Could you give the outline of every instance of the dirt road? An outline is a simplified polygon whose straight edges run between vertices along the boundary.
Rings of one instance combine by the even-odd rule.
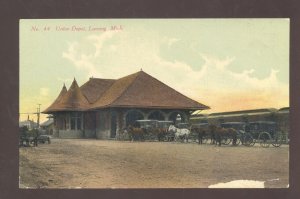
[[[20,148],[20,155],[19,159],[20,169],[20,187],[53,188],[162,188],[170,187],[179,188],[206,188],[210,185],[222,182],[228,182],[234,180],[252,180],[265,181],[265,187],[286,187],[288,183],[288,169],[289,165],[288,156],[289,147],[286,145],[279,148],[271,147],[267,148],[263,148],[259,146],[249,147],[240,146],[236,147],[226,146],[219,147],[210,145],[202,145],[181,143],[137,142],[128,142],[93,140],[67,139],[53,139],[51,144],[41,144],[37,147],[26,147]]]

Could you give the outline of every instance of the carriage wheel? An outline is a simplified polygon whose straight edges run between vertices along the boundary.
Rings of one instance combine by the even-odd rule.
[[[206,137],[205,136],[202,140],[202,144],[206,144],[208,142],[208,138]]]
[[[237,138],[236,143],[237,146],[240,145],[241,141],[239,138]]]
[[[254,146],[257,141],[258,140],[254,139],[252,135],[250,134],[252,136],[253,140],[251,144],[250,145],[250,146]]]
[[[254,144],[252,143],[255,143],[253,138],[251,134],[247,133],[245,133],[243,140],[243,145],[248,146],[253,146]]]
[[[176,136],[174,136],[174,141],[177,142],[181,139]]]
[[[238,146],[241,142],[243,145],[243,132],[242,130],[238,131],[237,136],[236,146],[237,144]]]
[[[281,133],[276,133],[274,136],[274,138],[272,144],[274,147],[280,147],[281,146],[283,141],[283,137]]]
[[[221,142],[223,143],[221,144],[228,145],[232,142],[232,141],[233,140],[228,137],[223,137],[225,138],[222,138]]]
[[[236,145],[240,145],[238,144],[242,143],[242,139],[241,141],[242,137],[239,133],[237,136]]]
[[[265,148],[269,147],[270,145],[271,138],[270,134],[266,132],[263,132],[259,134],[258,140],[260,141],[260,145]]]

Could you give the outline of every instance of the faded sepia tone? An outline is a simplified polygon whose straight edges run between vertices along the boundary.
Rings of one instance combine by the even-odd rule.
[[[49,20],[20,20],[20,188],[27,188],[214,188],[283,188],[288,187],[289,143],[289,19],[163,19]]]

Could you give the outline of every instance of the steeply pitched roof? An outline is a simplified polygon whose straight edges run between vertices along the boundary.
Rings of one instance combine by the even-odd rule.
[[[49,113],[57,111],[79,111],[97,109],[109,107],[125,107],[148,108],[173,109],[179,109],[198,110],[209,109],[209,107],[187,97],[153,77],[142,71],[138,72],[116,80],[108,79],[102,79],[92,78],[79,88],[75,79],[74,80],[69,90],[62,96],[58,96],[59,100],[54,102],[50,107],[42,113]]]
[[[92,108],[105,107],[113,104],[117,99],[123,95],[126,90],[133,82],[138,75],[140,73],[135,73],[130,75],[129,75],[119,79],[114,82],[103,94],[91,107]]]
[[[67,93],[64,94],[59,101],[60,102],[55,103],[50,109],[50,107],[44,111],[42,112],[45,113],[49,113],[57,111],[82,111],[87,109],[90,105],[88,101],[82,93],[75,79],[75,77],[72,83],[72,84],[67,92]]]
[[[48,112],[56,107],[56,103],[57,105],[61,100],[63,96],[67,93],[67,90],[65,85],[64,83],[63,87],[55,101],[45,110],[44,109],[43,113],[47,113]]]
[[[117,80],[110,79],[106,79],[90,78],[89,81],[82,85],[80,88],[83,94],[87,99],[90,103],[94,103],[99,97],[103,95],[103,93]]]
[[[111,107],[129,107],[152,108],[157,108],[170,109],[174,108],[179,109],[189,109],[193,110],[204,109],[210,108],[187,97],[161,82],[153,77],[142,71],[138,72],[133,74],[122,78],[115,81],[111,87],[91,106],[92,108]]]

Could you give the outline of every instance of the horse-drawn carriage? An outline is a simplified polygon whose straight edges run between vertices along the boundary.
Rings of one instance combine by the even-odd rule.
[[[156,140],[161,141],[187,141],[191,140],[200,144],[207,143],[209,139],[211,144],[228,145],[231,143],[235,145],[241,144],[247,146],[252,146],[256,143],[260,143],[261,147],[267,147],[271,144],[276,147],[279,147],[284,141],[284,136],[278,128],[275,122],[266,121],[248,122],[250,123],[242,122],[228,122],[222,123],[218,126],[207,123],[192,124],[186,123],[181,123],[174,125],[172,121],[144,120],[136,120],[133,126],[129,126],[127,129],[131,140],[150,141]]]
[[[168,130],[169,126],[173,123],[172,121],[168,121],[148,120],[136,120],[134,124],[127,127],[127,129],[129,136],[131,140],[136,140],[145,141],[145,140],[149,141],[153,141],[157,139],[159,141],[170,141],[175,138],[174,137]]]
[[[208,142],[208,140],[212,140],[211,133],[206,133],[203,131],[210,131],[209,128],[209,123],[199,123],[197,124],[193,124],[190,126],[190,130],[191,132],[189,138],[192,142],[198,142],[200,144],[204,144]],[[202,132],[199,131],[203,130],[202,131]]]
[[[157,137],[158,135],[158,141],[173,141],[175,136],[175,134],[171,132],[169,132],[169,126],[173,124],[173,121],[158,121],[158,132]]]
[[[228,122],[224,123],[220,123],[222,124],[220,126],[224,128],[232,128],[236,130],[237,132],[237,141],[236,143],[237,145],[241,143],[242,145],[249,146],[253,146],[254,141],[253,140],[253,136],[248,132],[246,132],[247,124],[244,122]],[[231,138],[233,137],[224,137],[222,140],[222,144],[223,144],[227,145],[231,143],[233,139]]]
[[[177,128],[182,129],[190,129],[190,126],[192,126],[188,123],[179,123],[175,125]]]
[[[199,145],[200,144],[204,144],[208,142],[209,139],[211,144],[218,144],[220,147],[222,144],[227,145],[231,143],[234,145],[238,145],[237,140],[238,131],[231,126],[227,124],[224,123],[218,126],[213,124],[205,123],[202,123],[198,124],[192,124],[190,128],[191,134],[190,138],[193,140],[198,140]]]
[[[40,143],[46,143],[50,144],[50,136],[46,135],[42,135],[39,131],[39,129],[32,129],[30,130],[26,127],[28,126],[23,126],[19,128],[19,146],[31,146],[29,145],[37,146],[39,142]]]
[[[241,143],[246,146],[254,146],[255,143],[259,143],[262,147],[269,147],[271,143],[274,147],[279,147],[283,143],[284,137],[284,136],[280,131],[278,127],[276,122],[268,121],[257,121],[255,122],[251,122],[247,123],[243,122],[232,122],[222,123],[221,126],[225,128],[232,128],[236,130],[237,130],[238,134],[237,135],[237,144]],[[232,139],[228,138],[230,139],[223,139],[223,144],[228,144],[230,143]]]
[[[249,122],[247,126],[246,127],[246,132],[250,133],[253,137],[253,141],[252,145],[253,145],[257,142],[263,147],[269,147],[271,143],[274,147],[278,147],[281,146],[284,141],[284,136],[283,134],[278,127],[277,123],[276,122],[268,121],[257,121],[255,122]]]

